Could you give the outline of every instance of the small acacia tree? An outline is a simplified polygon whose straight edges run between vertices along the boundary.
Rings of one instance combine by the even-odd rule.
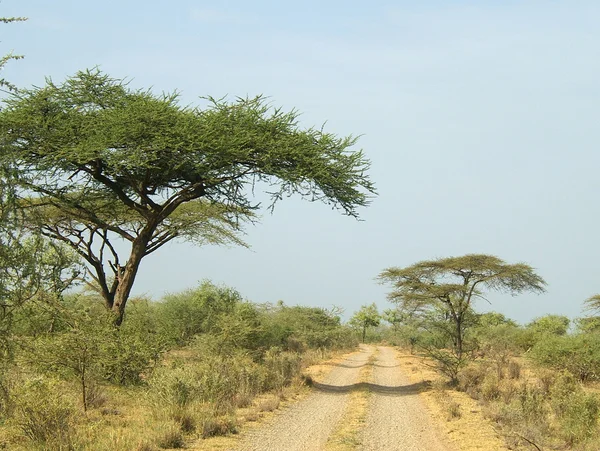
[[[156,96],[150,92],[130,89],[125,81],[112,78],[96,70],[77,73],[60,85],[48,80],[44,87],[20,91],[9,98],[0,114],[0,164],[9,169],[21,206],[32,226],[50,238],[67,244],[85,260],[108,308],[114,312],[116,325],[122,322],[126,304],[142,259],[175,238],[200,243],[242,243],[238,236],[240,224],[254,216],[250,192],[257,182],[270,185],[273,204],[286,195],[298,194],[313,201],[324,201],[352,216],[357,216],[357,208],[366,205],[375,189],[367,174],[369,162],[360,151],[348,150],[357,140],[351,136],[341,138],[320,129],[301,129],[298,124],[298,113],[271,108],[263,98],[239,99],[232,103],[211,99],[206,109],[179,106],[177,94]],[[113,243],[118,239],[128,242],[131,248],[124,256]]]
[[[350,325],[357,328],[361,330],[362,338],[362,342],[364,343],[366,339],[366,332],[369,327],[375,327],[379,326],[381,320],[381,316],[378,311],[376,304],[372,303],[373,304],[362,306],[351,318],[349,322]]]
[[[380,282],[392,284],[393,289],[387,297],[393,302],[399,304],[402,309],[413,314],[441,314],[450,324],[448,331],[452,339],[454,356],[458,362],[463,359],[465,328],[472,314],[474,300],[484,298],[485,291],[503,291],[515,295],[524,291],[544,292],[545,281],[535,273],[532,267],[523,263],[508,264],[493,255],[469,254],[464,256],[445,258],[420,262],[404,268],[391,267],[386,269],[379,275]]]

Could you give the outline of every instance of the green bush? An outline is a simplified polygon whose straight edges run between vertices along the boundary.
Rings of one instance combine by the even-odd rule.
[[[302,358],[300,354],[291,352],[282,352],[276,348],[274,348],[266,352],[263,362],[266,377],[263,383],[263,390],[280,389],[291,382],[294,377],[299,375],[302,368]]]
[[[592,380],[600,380],[600,334],[577,334],[579,335],[555,336],[549,336],[545,339],[538,342],[531,351],[530,356],[535,363],[541,366],[551,368],[558,370],[566,370],[572,373],[581,381]]]
[[[600,400],[597,395],[585,393],[580,384],[571,373],[567,372],[560,373],[551,388],[550,392],[551,396],[551,404],[559,423],[559,434],[565,440],[568,445],[583,441],[590,437],[598,434],[598,422],[600,411]]]
[[[232,313],[238,303],[242,302],[242,297],[237,291],[231,288],[216,285],[208,281],[204,281],[198,288],[167,296],[156,306],[160,335],[171,342],[180,345],[188,343],[195,335],[212,331],[222,315]]]
[[[69,395],[62,382],[57,379],[38,377],[24,382],[14,394],[13,398],[14,408],[10,422],[16,426],[22,433],[26,437],[33,442],[39,444],[45,444],[50,449],[71,449],[74,432],[74,425],[78,411],[73,400]]]
[[[201,362],[183,367],[162,367],[157,369],[148,381],[150,397],[155,400],[157,406],[181,408],[187,407],[194,403],[211,403],[219,410],[227,412],[243,403],[247,399],[259,393],[266,377],[263,370],[250,358],[243,356],[231,356],[205,355]]]

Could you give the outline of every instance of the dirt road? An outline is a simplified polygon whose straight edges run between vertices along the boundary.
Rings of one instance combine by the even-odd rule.
[[[449,449],[447,445],[441,440],[431,423],[429,417],[418,396],[419,384],[411,384],[403,374],[394,349],[387,347],[378,347],[377,359],[374,363],[372,393],[366,424],[361,441],[363,445],[361,449],[368,451],[441,451]]]
[[[450,451],[449,447],[438,437],[425,410],[418,397],[418,385],[408,383],[396,359],[394,349],[387,347],[378,347],[362,346],[360,352],[352,355],[337,365],[323,382],[315,385],[313,393],[309,397],[279,413],[269,424],[255,430],[233,451],[317,451],[325,449],[329,437],[339,426],[344,412],[351,408],[349,394],[354,390],[368,388],[370,401],[364,429],[359,435],[361,444],[347,448],[379,451],[408,450],[431,451]],[[359,383],[360,368],[373,363],[372,381]],[[374,362],[369,358],[375,354],[376,358]]]

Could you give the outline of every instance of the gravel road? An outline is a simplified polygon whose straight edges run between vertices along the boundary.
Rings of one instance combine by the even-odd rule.
[[[276,416],[270,424],[251,433],[235,451],[316,451],[324,449],[327,440],[343,413],[347,403],[352,385],[358,382],[360,370],[367,362],[374,351],[374,347],[361,347],[360,353],[354,354],[336,366],[321,384],[316,384],[316,388],[310,396],[302,401],[284,410]]]
[[[411,384],[402,372],[394,350],[388,347],[378,347],[377,359],[374,364],[372,392],[366,423],[361,442],[363,443],[362,449],[366,451],[449,451],[450,449],[438,435],[432,426],[431,421],[418,396],[418,384]]]
[[[352,355],[334,367],[327,378],[321,383],[316,383],[313,393],[307,398],[281,411],[267,424],[250,432],[240,445],[229,451],[317,451],[325,449],[328,438],[338,425],[350,399],[349,393],[358,387],[359,375],[361,369],[375,352],[375,347],[362,345],[360,352]],[[362,451],[448,451],[452,450],[438,435],[418,396],[419,384],[411,384],[403,374],[392,348],[380,346],[373,370],[373,378],[367,385],[371,393],[365,427],[361,434]]]

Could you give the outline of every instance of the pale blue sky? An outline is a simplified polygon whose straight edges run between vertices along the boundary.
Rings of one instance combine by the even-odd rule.
[[[385,309],[385,289],[373,280],[384,267],[406,265],[425,259],[470,253],[493,253],[509,262],[523,261],[533,265],[549,284],[546,295],[490,296],[493,305],[479,305],[480,309],[500,311],[522,322],[549,312],[578,317],[583,299],[600,291],[599,224],[600,108],[600,1],[307,1],[294,3],[278,1],[128,1],[2,0],[2,16],[29,16],[28,23],[1,25],[0,54],[11,50],[27,55],[24,60],[10,63],[3,75],[18,86],[41,85],[45,75],[58,81],[80,70],[98,65],[114,77],[131,77],[133,86],[163,91],[181,90],[184,103],[196,103],[199,96],[270,95],[274,104],[302,111],[304,125],[321,125],[338,134],[362,134],[359,145],[373,162],[371,173],[380,194],[358,222],[320,205],[286,198],[270,216],[266,211],[260,224],[247,229],[251,250],[174,244],[145,259],[134,291],[158,298],[165,292],[191,287],[204,277],[230,285],[252,300],[324,306],[340,305],[350,314],[362,304],[374,302]]]

